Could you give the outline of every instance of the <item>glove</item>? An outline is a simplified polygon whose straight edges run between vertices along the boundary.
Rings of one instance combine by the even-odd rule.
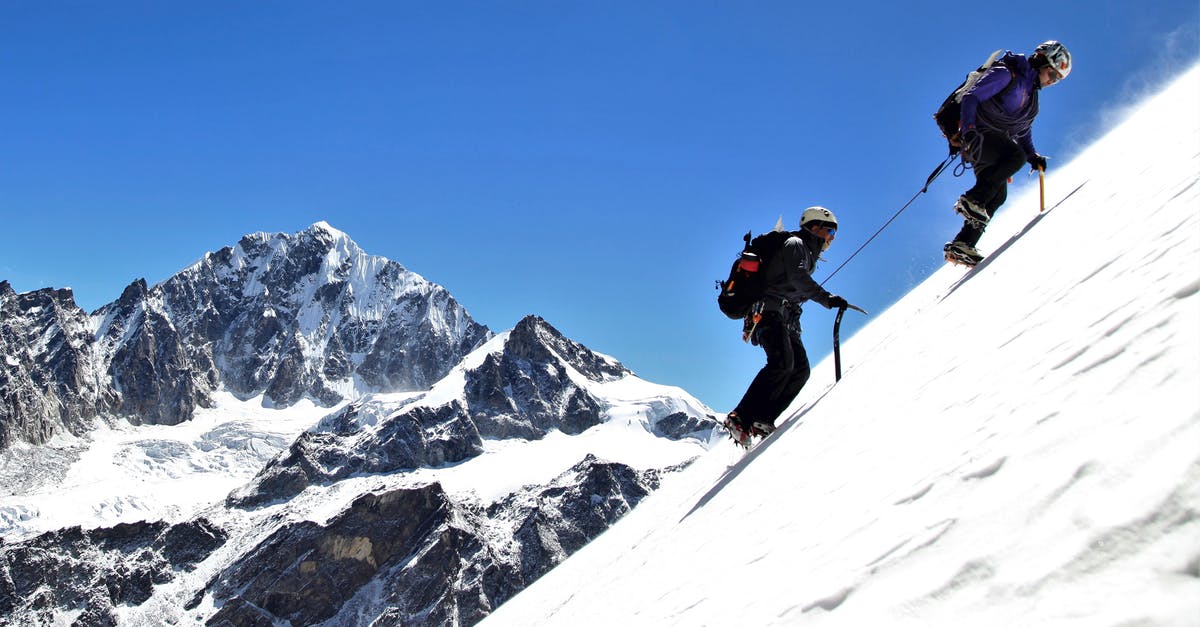
[[[982,138],[982,137],[978,130],[973,125],[966,128],[961,131],[961,143],[964,151],[972,151],[978,146]]]
[[[1039,170],[1045,171],[1047,168],[1047,157],[1035,153],[1026,160],[1031,166],[1032,170],[1036,171]]]
[[[849,303],[842,297],[836,295],[832,295],[827,299],[826,307],[830,309],[844,309],[849,307]]]
[[[962,138],[960,133],[956,133],[947,138],[949,149],[949,154],[952,156],[958,154],[962,147]]]

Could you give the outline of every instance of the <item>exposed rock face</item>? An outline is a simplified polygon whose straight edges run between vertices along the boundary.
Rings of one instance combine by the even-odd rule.
[[[674,412],[657,421],[654,427],[654,434],[662,437],[677,440],[694,435],[699,432],[710,430],[715,425],[712,417],[699,418],[684,412]]]
[[[553,430],[575,435],[603,421],[604,403],[585,387],[587,382],[600,383],[631,374],[615,360],[597,354],[567,339],[540,317],[527,316],[510,332],[502,350],[485,355],[480,366],[465,370],[463,389],[444,405],[433,407],[418,401],[380,419],[363,420],[362,412],[378,412],[377,408],[352,404],[297,439],[285,454],[269,463],[252,483],[229,496],[228,505],[253,507],[293,497],[310,485],[327,484],[359,473],[384,473],[463,461],[481,453],[484,439],[540,439]],[[684,416],[668,418],[666,428],[677,438],[714,426],[712,421]],[[435,387],[429,396],[437,396],[442,391]]]
[[[321,222],[295,235],[258,233],[244,237],[238,244],[204,256],[200,261],[152,288],[139,278],[117,300],[88,316],[76,306],[69,290],[43,290],[17,295],[5,281],[0,287],[0,449],[16,441],[43,443],[58,431],[82,433],[97,415],[117,415],[139,424],[175,424],[189,419],[197,407],[209,406],[211,393],[222,385],[243,399],[263,395],[266,402],[286,407],[306,397],[328,405],[365,392],[425,390],[491,336],[446,291],[387,259],[365,255],[346,235]]]
[[[569,434],[577,434],[599,423],[602,409],[594,396],[572,379],[568,368],[597,383],[616,379],[631,373],[616,361],[601,356],[566,338],[539,317],[529,316],[520,321],[510,333],[502,352],[488,355],[481,366],[467,372],[465,394],[470,415],[483,437],[538,439],[554,428]]]
[[[87,530],[75,527],[46,534],[26,542],[0,545],[0,624],[51,624],[56,613],[78,613],[75,625],[117,625],[116,605],[140,605],[150,598],[154,586],[170,581],[181,571],[188,571],[226,541],[226,534],[202,518],[185,523],[170,526],[163,522],[123,524],[110,528]],[[13,617],[17,622],[9,623],[7,617]]]
[[[488,516],[493,519],[516,521],[514,537],[522,579],[527,584],[535,580],[596,537],[629,511],[659,485],[659,471],[639,473],[624,465],[604,462],[590,455],[572,469],[557,478],[551,485],[534,492],[517,493],[489,508]]]
[[[110,406],[116,400],[111,387],[94,376],[97,360],[92,351],[93,340],[87,315],[75,303],[70,289],[46,289],[20,294],[15,293],[7,281],[0,281],[0,449],[7,448],[15,442],[43,442],[62,430],[77,434],[83,432],[99,412]]]
[[[455,501],[436,483],[361,495],[324,525],[307,520],[281,524],[258,543],[239,553],[211,579],[183,579],[187,611],[207,600],[220,609],[207,618],[208,626],[296,624],[423,624],[472,625],[608,528],[658,486],[659,471],[638,471],[589,456],[547,485],[528,487],[491,506]],[[69,528],[22,542],[0,545],[0,625],[52,624],[70,615],[77,625],[120,625],[117,606],[141,607],[159,586],[173,582],[226,544],[228,533],[202,518],[174,525],[144,522],[90,530]]]
[[[427,389],[469,352],[489,337],[486,329],[475,323],[447,292],[389,260],[365,255],[348,237],[320,223],[294,236],[257,234],[243,238],[236,248],[227,248],[209,256],[161,285],[162,300],[175,310],[198,312],[187,320],[188,334],[214,346],[223,380],[239,395],[252,396],[263,392],[278,405],[290,405],[307,394],[330,403],[340,399],[350,377],[356,374],[369,391]]]
[[[147,306],[148,290],[144,280],[139,279],[126,288],[116,305],[100,309],[107,318],[102,324],[100,343],[103,355],[111,355],[107,369],[108,380],[118,403],[111,409],[136,424],[177,424],[189,419],[197,406],[207,406],[209,392],[218,385],[218,376],[211,353],[190,346],[191,338],[181,334],[170,312]]]
[[[360,616],[376,617],[377,624],[426,624],[471,625],[609,527],[657,486],[657,473],[639,473],[624,465],[601,462],[590,456],[547,486],[529,488],[485,509],[451,500],[438,484],[365,495],[325,525],[307,521],[283,526],[224,572],[208,590],[224,605],[207,623],[214,626],[266,624],[285,619],[294,624],[312,624],[334,619],[336,624],[356,624]],[[491,533],[499,525],[508,533]]]
[[[480,435],[458,402],[437,408],[415,407],[391,417],[378,429],[365,432],[307,432],[298,437],[285,453],[268,464],[250,485],[232,493],[226,501],[230,506],[251,507],[289,499],[313,484],[327,484],[360,473],[384,473],[462,461],[483,452]],[[351,421],[358,408],[352,404],[338,414],[337,421]]]

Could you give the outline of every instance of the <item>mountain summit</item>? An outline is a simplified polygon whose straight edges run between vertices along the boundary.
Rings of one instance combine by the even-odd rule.
[[[197,407],[211,406],[211,393],[222,388],[243,399],[261,396],[267,406],[287,407],[306,397],[326,406],[370,392],[414,391],[427,388],[492,335],[443,289],[391,260],[365,254],[347,235],[320,221],[295,235],[255,233],[202,259],[154,287],[137,279],[113,302],[88,315],[76,305],[69,290],[43,290],[17,295],[6,282],[0,282],[0,352],[6,364],[0,375],[0,450],[17,441],[42,443],[61,430],[79,435],[96,416],[117,415],[135,423],[174,424],[190,419]]]

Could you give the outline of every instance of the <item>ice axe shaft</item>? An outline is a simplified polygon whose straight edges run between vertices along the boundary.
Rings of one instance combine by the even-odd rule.
[[[1043,168],[1039,167],[1038,170],[1039,176],[1040,206],[1039,213],[1045,212],[1045,172]]]

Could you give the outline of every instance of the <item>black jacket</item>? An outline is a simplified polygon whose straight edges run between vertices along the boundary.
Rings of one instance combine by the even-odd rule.
[[[812,300],[828,308],[831,294],[825,290],[811,277],[824,243],[822,239],[806,230],[792,232],[792,236],[787,240],[767,265],[766,287],[763,302],[764,311],[774,311],[782,313],[798,313],[803,302]]]

